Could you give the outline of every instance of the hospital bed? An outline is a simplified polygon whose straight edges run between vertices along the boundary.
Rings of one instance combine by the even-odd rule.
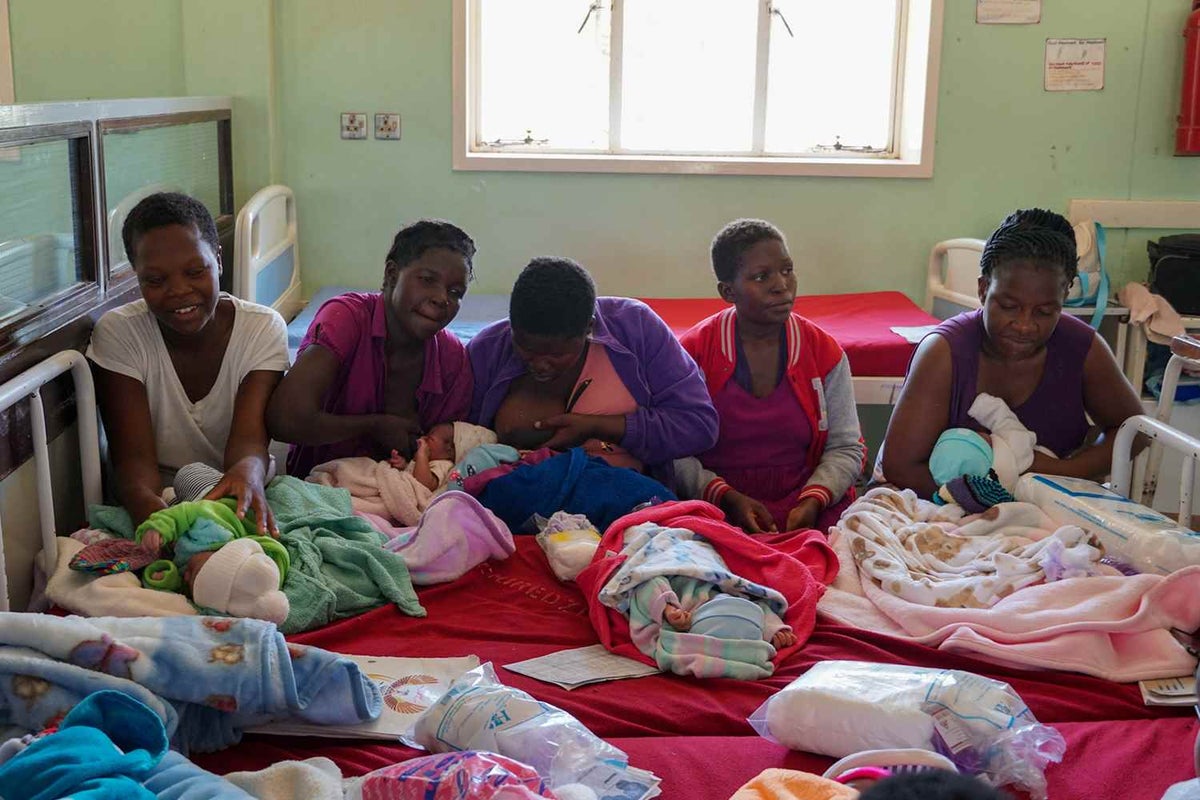
[[[1167,786],[1193,776],[1192,748],[1199,728],[1193,710],[1153,708],[1142,704],[1137,686],[1051,670],[1032,671],[1003,666],[819,619],[809,643],[781,663],[775,675],[763,681],[697,680],[668,675],[594,685],[568,691],[504,670],[505,664],[596,641],[579,588],[556,580],[533,537],[518,537],[516,553],[506,560],[485,562],[454,582],[417,589],[428,616],[418,620],[388,606],[297,636],[292,640],[350,654],[440,657],[474,654],[497,665],[501,680],[569,711],[596,733],[627,752],[633,765],[653,771],[662,778],[663,797],[721,800],[767,766],[822,771],[832,759],[787,750],[754,734],[745,718],[768,697],[820,660],[846,659],[968,670],[1009,682],[1041,722],[1055,725],[1068,742],[1065,761],[1048,769],[1049,796],[1055,800],[1120,796],[1126,800],[1158,800]],[[67,371],[75,381],[85,501],[99,500],[100,478],[95,398],[85,360],[79,353],[67,350],[0,386],[0,410],[30,400],[43,541],[48,565],[55,562],[53,490],[40,393],[44,384]],[[279,760],[327,756],[351,776],[415,756],[416,751],[398,743],[247,734],[240,746],[194,758],[215,772],[263,768]],[[1114,475],[1129,475],[1129,445],[1136,430],[1153,432],[1163,444],[1198,457],[1200,440],[1174,432],[1163,422],[1137,417],[1122,432],[1114,458]]]

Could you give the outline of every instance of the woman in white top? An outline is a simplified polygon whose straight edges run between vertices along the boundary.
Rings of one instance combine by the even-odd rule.
[[[276,311],[219,292],[220,250],[215,223],[201,202],[182,194],[162,193],[149,196],[130,211],[121,235],[143,298],[108,312],[97,322],[88,351],[96,378],[101,413],[107,433],[117,495],[136,525],[167,505],[161,492],[181,466],[201,462],[224,473],[207,498],[237,497],[239,517],[252,509],[260,531],[275,533],[274,520],[263,495],[269,467],[268,436],[264,419],[266,405],[288,364],[285,323]],[[158,537],[143,537],[143,543],[156,550]]]

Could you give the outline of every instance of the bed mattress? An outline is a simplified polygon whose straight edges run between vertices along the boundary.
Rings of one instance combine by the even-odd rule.
[[[297,637],[293,640],[351,654],[442,657],[474,654],[494,664],[501,680],[571,712],[593,731],[627,752],[632,763],[660,775],[665,798],[723,799],[764,768],[775,766],[822,771],[831,759],[789,751],[755,735],[745,718],[772,694],[820,660],[843,659],[966,669],[1011,683],[1041,722],[1057,725],[1069,743],[1065,763],[1048,769],[1049,796],[1057,800],[1118,796],[1132,800],[1157,800],[1168,785],[1192,777],[1192,747],[1199,723],[1191,709],[1152,709],[1143,705],[1136,685],[1123,685],[1075,674],[1007,668],[865,631],[819,622],[810,642],[787,659],[770,679],[754,682],[661,675],[565,690],[503,669],[504,664],[596,642],[579,588],[556,580],[533,537],[517,537],[517,552],[505,562],[487,562],[452,583],[418,589],[428,618],[408,618],[389,606]],[[277,760],[324,755],[336,761],[347,775],[357,775],[419,754],[400,744],[301,737],[251,735],[239,747],[195,759],[215,772],[262,768]]]
[[[799,296],[794,306],[797,312],[818,324],[837,339],[847,354],[853,375],[857,377],[895,377],[904,375],[915,346],[889,329],[893,326],[911,327],[936,324],[938,320],[925,312],[902,293],[893,291],[865,293]],[[508,296],[468,293],[449,329],[465,342],[469,340],[488,324],[507,316]],[[719,298],[644,298],[645,302],[651,306],[678,335],[706,317],[727,306]],[[314,296],[306,308],[288,325],[289,347],[294,354],[322,302],[347,290],[342,287],[323,287]]]

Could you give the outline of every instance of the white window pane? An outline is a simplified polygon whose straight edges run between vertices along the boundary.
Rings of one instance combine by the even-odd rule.
[[[864,145],[879,148],[889,147],[893,64],[895,59],[897,4],[891,0],[839,0],[835,2],[814,3],[801,0],[775,0],[773,6],[783,14],[795,35],[790,37],[779,15],[772,18],[765,140],[767,153],[806,152],[819,144],[833,144],[837,136],[845,146]]]
[[[757,12],[757,0],[626,0],[624,8],[621,149],[663,152],[747,152],[752,145]]]
[[[76,210],[73,205],[72,164],[69,143],[64,140],[0,148],[0,217],[0,320],[21,313],[49,296],[83,281],[76,234]]]
[[[537,140],[547,139],[546,149],[607,149],[609,77],[608,41],[611,17],[607,6],[593,10],[582,32],[577,32],[588,14],[591,0],[480,0],[479,140],[485,144],[498,140],[509,142],[529,136]]]

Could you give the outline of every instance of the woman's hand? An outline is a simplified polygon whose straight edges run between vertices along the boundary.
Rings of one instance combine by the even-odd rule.
[[[554,430],[554,435],[542,446],[558,450],[564,450],[581,445],[590,439],[598,439],[605,442],[618,443],[624,437],[625,423],[624,417],[619,415],[592,415],[567,413],[556,415],[533,423],[536,430]]]
[[[394,451],[407,459],[413,455],[417,440],[422,432],[418,421],[412,418],[389,414],[373,415],[374,423],[370,430],[371,437],[378,444],[380,453],[390,454]]]
[[[720,507],[725,512],[728,522],[741,528],[749,533],[773,532],[777,530],[770,513],[762,503],[736,490],[730,490],[720,499]]]
[[[203,499],[214,500],[226,497],[233,497],[237,500],[236,511],[238,517],[243,519],[248,510],[253,510],[260,535],[270,535],[277,539],[279,534],[273,514],[265,498],[263,461],[256,457],[246,457],[234,463],[224,474],[221,480]]]
[[[822,508],[820,501],[812,497],[808,497],[803,499],[794,507],[789,512],[786,523],[789,531],[814,528]]]

